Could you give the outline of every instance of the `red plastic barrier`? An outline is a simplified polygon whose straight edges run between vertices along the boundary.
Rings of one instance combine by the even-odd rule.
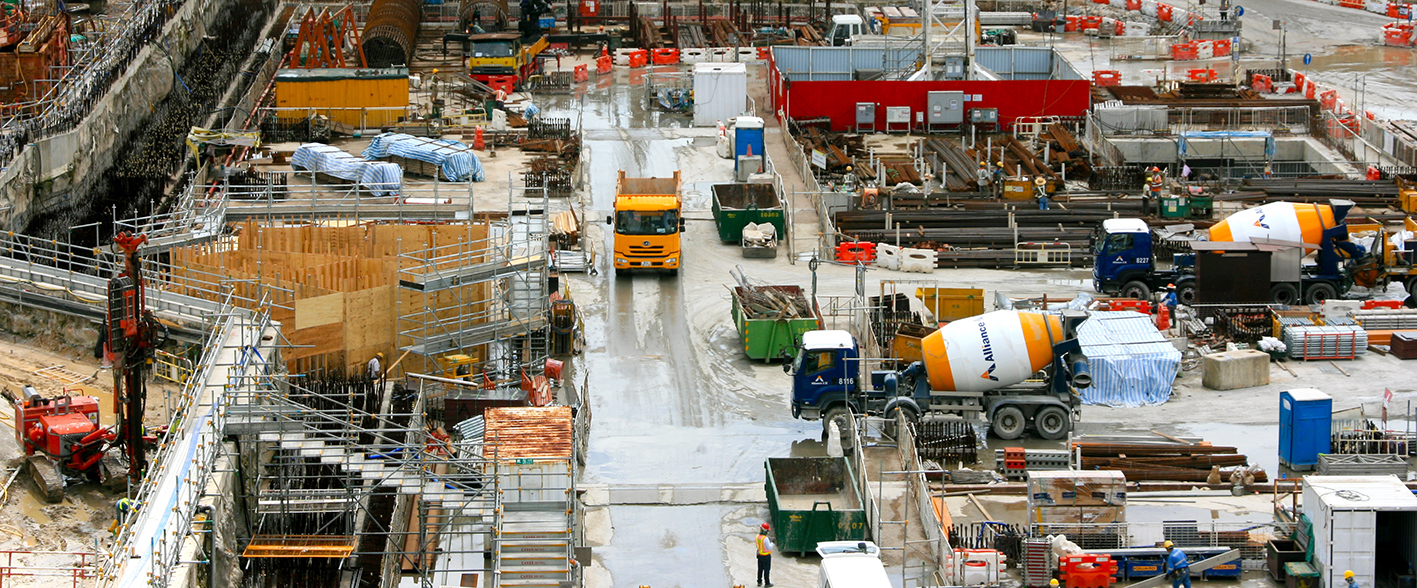
[[[611,71],[613,60],[610,56],[601,56],[596,59],[596,64],[597,66],[596,71],[598,75],[609,74]]]
[[[1075,32],[1079,30],[1081,20],[1081,16],[1075,15],[1066,15],[1065,32]]]
[[[589,77],[588,65],[583,64],[575,66],[574,71],[574,80],[577,82],[587,82]]]
[[[1222,40],[1217,40],[1213,41],[1213,56],[1218,57],[1229,56],[1231,52],[1232,42],[1226,38]]]
[[[1118,570],[1117,562],[1111,560],[1108,555],[1088,555],[1066,556],[1060,558],[1059,565],[1061,572],[1060,576],[1066,588],[1106,588],[1112,585]],[[1090,563],[1092,566],[1083,566]]]
[[[1180,43],[1173,44],[1171,48],[1172,60],[1194,60],[1198,58],[1198,52],[1195,42]]]
[[[1293,82],[1298,90],[1302,92],[1306,84],[1306,78],[1305,74],[1298,72],[1294,72],[1293,77]]]
[[[1262,93],[1269,93],[1273,92],[1273,84],[1272,79],[1270,76],[1259,74],[1253,74],[1252,77],[1251,86],[1254,91]]]
[[[649,61],[649,55],[647,50],[643,49],[638,49],[629,53],[628,59],[630,68],[638,68],[646,66]]]
[[[1384,301],[1372,300],[1364,302],[1361,308],[1364,310],[1379,308],[1400,309],[1402,305],[1402,301],[1396,300],[1388,300]]]
[[[757,53],[758,59],[765,61],[769,60],[771,56],[771,47],[757,47]]]
[[[1306,81],[1304,92],[1306,98],[1310,99],[1314,99],[1316,97],[1317,87],[1312,81]]]
[[[1173,14],[1173,9],[1170,5],[1158,3],[1157,6],[1157,19],[1163,22],[1171,22]]]
[[[1141,0],[1126,0],[1126,10],[1131,11],[1141,11]]]
[[[1332,110],[1335,108],[1337,100],[1337,94],[1336,90],[1330,90],[1322,92],[1319,96],[1319,99],[1321,106],[1324,110]]]
[[[487,80],[486,84],[494,90],[502,90],[508,93],[513,92],[517,84],[517,80],[516,76],[492,76]]]
[[[1120,86],[1120,72],[1117,70],[1098,70],[1093,72],[1093,85],[1099,87]]]
[[[1125,31],[1126,25],[1123,21],[1117,20],[1115,24],[1114,36],[1120,37],[1125,35]]]
[[[678,49],[666,48],[659,48],[653,50],[651,62],[655,65],[670,65],[679,63],[680,59],[680,52]]]
[[[1151,304],[1149,301],[1133,299],[1112,299],[1102,304],[1103,310],[1116,311],[1121,311],[1130,310],[1149,315],[1151,312]]]
[[[1192,69],[1188,70],[1188,76],[1190,80],[1204,83],[1213,81],[1217,79],[1218,75],[1216,71],[1212,69],[1207,68],[1205,69]]]
[[[1377,167],[1369,165],[1366,170],[1366,179],[1370,181],[1377,181],[1381,180],[1381,171]]]
[[[1339,5],[1345,7],[1357,9],[1365,9],[1365,4],[1364,0],[1339,0]]]
[[[1084,16],[1080,24],[1079,28],[1083,30],[1088,30],[1090,29],[1095,30],[1101,27],[1103,17],[1099,16]]]
[[[837,261],[844,263],[872,263],[875,259],[875,254],[876,244],[871,242],[858,241],[842,243],[837,246]]]

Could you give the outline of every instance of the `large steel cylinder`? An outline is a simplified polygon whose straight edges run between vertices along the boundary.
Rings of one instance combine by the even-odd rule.
[[[1318,244],[1324,230],[1335,226],[1334,212],[1329,205],[1300,203],[1276,202],[1234,213],[1209,229],[1210,240],[1217,242],[1249,242],[1253,239],[1259,238]]]
[[[1058,316],[1010,310],[992,312],[970,318],[955,321],[927,336],[921,341],[925,368],[932,389],[946,391],[985,391],[1020,383],[1049,364],[1053,358],[1053,343],[1063,341],[1062,324]]]
[[[362,42],[366,60],[370,67],[389,67],[399,65],[411,65],[414,57],[414,52],[421,16],[421,0],[374,0],[368,15],[362,37]]]
[[[459,30],[470,30],[473,24],[479,24],[485,32],[499,32],[506,28],[509,17],[508,4],[506,0],[466,0],[460,5],[459,14]]]

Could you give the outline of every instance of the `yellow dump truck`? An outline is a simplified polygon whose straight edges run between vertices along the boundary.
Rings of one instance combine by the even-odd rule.
[[[681,241],[680,236],[684,226],[680,193],[681,179],[679,170],[670,178],[628,178],[624,171],[619,171],[613,216],[607,218],[607,223],[614,227],[613,252],[613,265],[618,276],[633,270],[665,271],[676,276],[682,260]]]
[[[537,56],[548,47],[548,39],[544,36],[531,43],[524,43],[519,33],[513,32],[472,34],[467,38],[470,45],[467,63],[470,76],[483,83],[495,86],[511,81],[519,89],[532,77],[541,73],[540,64]]]

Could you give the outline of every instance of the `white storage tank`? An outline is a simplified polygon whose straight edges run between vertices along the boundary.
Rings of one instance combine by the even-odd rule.
[[[694,126],[714,126],[720,121],[725,122],[745,113],[747,106],[747,88],[745,63],[695,63],[693,73],[694,109]]]
[[[1360,586],[1375,586],[1375,579],[1406,573],[1404,561],[1417,561],[1417,498],[1396,475],[1381,476],[1307,476],[1303,478],[1303,511],[1312,523],[1314,564],[1320,572],[1320,588],[1341,588],[1346,585],[1343,573],[1352,569]]]

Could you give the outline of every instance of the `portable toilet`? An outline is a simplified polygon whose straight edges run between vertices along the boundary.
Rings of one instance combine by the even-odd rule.
[[[1282,465],[1297,471],[1312,470],[1317,466],[1319,454],[1331,452],[1332,400],[1330,396],[1316,389],[1297,389],[1280,393],[1279,459]]]
[[[764,149],[764,121],[761,117],[741,116],[736,118],[734,126],[734,152],[735,170],[737,170],[742,157],[749,154],[749,149],[754,157],[765,158]]]

